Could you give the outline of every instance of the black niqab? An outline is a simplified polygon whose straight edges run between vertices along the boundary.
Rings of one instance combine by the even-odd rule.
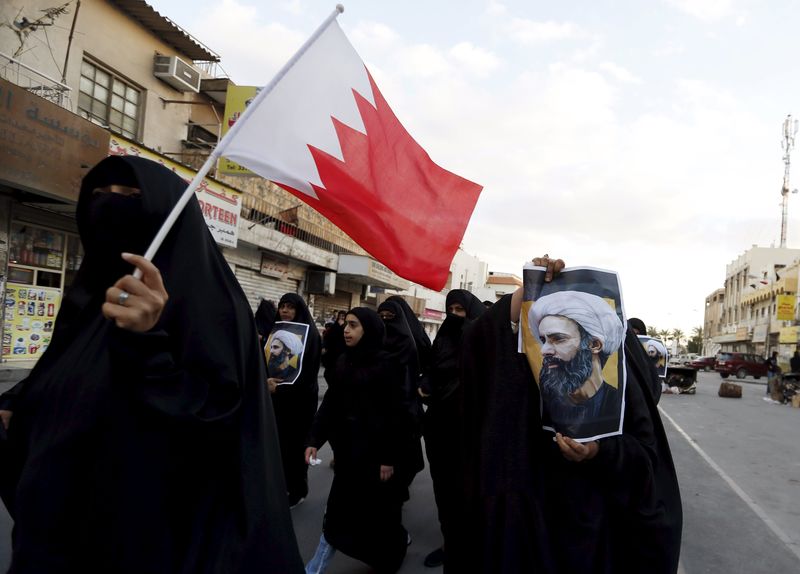
[[[410,329],[401,306],[397,302],[387,300],[380,304],[377,312],[388,311],[394,314],[394,318],[383,320],[386,331],[384,348],[389,359],[399,364],[408,366],[414,379],[419,375],[419,360],[415,343]]]
[[[416,346],[419,358],[421,370],[424,372],[429,363],[432,344],[430,339],[416,315],[406,300],[401,295],[393,295],[387,298],[387,301],[392,301],[398,304],[401,308],[408,324]]]
[[[15,387],[9,398],[14,415],[7,438],[14,457],[2,466],[3,484],[13,484],[8,502],[15,519],[12,565],[13,573],[43,572],[260,573],[265,571],[302,572],[281,473],[272,407],[264,383],[266,374],[251,311],[239,285],[205,225],[198,202],[192,197],[154,259],[170,297],[155,328],[144,334],[119,329],[99,312],[107,288],[131,267],[120,260],[118,249],[142,250],[187,186],[175,173],[151,161],[133,157],[110,157],[102,161],[83,181],[76,214],[86,256],[57,318],[53,341],[28,378]],[[115,198],[92,190],[116,182],[142,190],[127,221]],[[118,238],[119,229],[132,230],[133,237]],[[100,223],[104,230],[86,228]]]

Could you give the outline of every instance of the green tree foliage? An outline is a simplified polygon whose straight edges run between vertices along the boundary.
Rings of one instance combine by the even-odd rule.
[[[703,346],[703,326],[694,327],[692,331],[692,336],[689,340],[687,346],[688,352],[693,353],[701,353]]]

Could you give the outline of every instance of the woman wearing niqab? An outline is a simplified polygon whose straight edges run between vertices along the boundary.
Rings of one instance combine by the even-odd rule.
[[[420,370],[420,364],[416,346],[402,308],[396,301],[386,300],[379,305],[378,312],[384,322],[386,335],[383,348],[386,356],[399,374],[400,387],[396,390],[399,394],[399,400],[403,406],[401,424],[401,450],[396,471],[398,478],[406,484],[406,489],[412,482],[417,473],[425,467],[421,443],[421,428],[423,411],[418,392],[418,385]],[[408,499],[407,490],[403,498]]]
[[[28,377],[3,397],[2,408],[12,411],[2,469],[4,499],[15,521],[11,574],[146,573],[151,574],[303,572],[286,499],[270,397],[265,388],[265,368],[251,311],[244,294],[205,225],[198,202],[192,197],[154,259],[169,297],[153,328],[143,333],[124,329],[102,315],[110,297],[124,306],[114,282],[133,270],[119,252],[142,253],[187,185],[179,176],[154,162],[134,157],[107,157],[82,180],[76,218],[86,256],[60,310],[52,343]],[[135,196],[98,191],[113,184],[139,189]]]
[[[465,316],[448,313],[437,334],[432,347],[430,364],[427,372],[423,377],[421,387],[427,406],[424,418],[424,432],[426,449],[441,530],[445,541],[444,549],[434,550],[426,559],[431,566],[436,565],[445,559],[447,542],[457,524],[456,509],[458,502],[457,491],[459,483],[459,459],[457,447],[459,443],[460,417],[457,403],[452,399],[460,380],[459,370],[462,333],[466,325],[475,320],[485,311],[485,307],[477,297],[467,290],[455,289],[447,293],[445,306],[449,311],[456,303],[464,310]]]
[[[383,322],[375,311],[364,308],[355,308],[348,311],[345,337],[352,337],[355,322],[364,330],[356,345],[349,345],[340,357],[332,374],[336,383],[330,386],[316,415],[306,453],[307,458],[313,457],[326,442],[330,442],[336,461],[333,481],[327,503],[320,544],[314,557],[307,567],[307,572],[323,572],[334,549],[366,563],[379,572],[396,572],[406,555],[407,533],[401,522],[402,495],[403,485],[393,474],[397,461],[401,437],[400,431],[401,408],[395,390],[398,385],[397,372],[382,350],[385,333]]]
[[[304,459],[304,449],[317,407],[319,390],[318,379],[321,351],[321,337],[305,301],[297,293],[286,293],[281,297],[278,307],[290,302],[295,312],[292,322],[305,324],[309,326],[304,348],[301,372],[293,384],[278,384],[271,393],[277,426],[290,507],[299,504],[308,495],[307,465]],[[276,316],[275,320],[279,321],[280,317]]]
[[[387,298],[387,301],[392,301],[398,304],[402,309],[416,346],[420,367],[420,373],[424,373],[427,369],[431,358],[431,353],[432,345],[430,339],[416,315],[406,300],[401,295],[392,295]]]

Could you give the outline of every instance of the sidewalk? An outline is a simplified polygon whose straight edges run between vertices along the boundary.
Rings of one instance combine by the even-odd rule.
[[[0,393],[4,392],[12,387],[18,382],[28,375],[37,361],[28,360],[26,361],[8,361],[0,363]]]

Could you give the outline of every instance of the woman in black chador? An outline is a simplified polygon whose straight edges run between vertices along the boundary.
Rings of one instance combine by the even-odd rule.
[[[294,293],[286,293],[279,300],[277,321],[290,321],[309,325],[308,333],[306,337],[300,374],[293,384],[270,384],[277,425],[289,501],[290,506],[295,506],[303,501],[308,494],[307,467],[303,454],[306,442],[317,407],[319,390],[318,385],[318,375],[321,351],[321,338],[309,310],[301,296]]]
[[[396,471],[398,478],[407,486],[403,499],[408,499],[407,487],[412,483],[414,478],[424,467],[424,462],[421,443],[421,428],[423,412],[418,389],[420,370],[420,364],[415,343],[401,306],[395,301],[386,300],[378,306],[378,312],[384,323],[386,330],[386,336],[383,348],[389,360],[400,374],[400,386],[397,390],[403,409],[401,423],[401,450]]]
[[[335,473],[328,500],[320,543],[306,571],[315,574],[324,572],[333,554],[337,550],[366,563],[379,572],[394,572],[398,570],[406,554],[407,534],[401,523],[402,492],[405,485],[394,476],[401,437],[399,433],[402,407],[395,390],[398,386],[397,373],[382,350],[385,331],[381,318],[374,311],[364,308],[354,308],[347,314],[344,334],[347,347],[334,369],[335,384],[330,386],[316,415],[306,455],[307,462],[316,457],[317,450],[330,441],[336,460]]]
[[[2,494],[14,520],[12,574],[135,573],[161,574],[303,572],[286,499],[270,396],[265,389],[265,368],[251,311],[242,290],[209,233],[196,200],[192,197],[151,264],[140,257],[120,253],[142,253],[187,185],[179,176],[151,161],[129,157],[107,157],[84,178],[77,207],[77,222],[86,257],[60,309],[52,343],[29,376],[3,397],[1,409],[12,413],[0,468]],[[144,272],[142,281],[132,277],[133,264]]]
[[[422,379],[421,391],[428,408],[424,418],[424,436],[440,525],[445,544],[427,555],[424,564],[429,567],[440,566],[445,560],[445,549],[455,527],[457,500],[456,491],[459,484],[459,458],[457,448],[459,436],[460,418],[457,405],[453,395],[459,384],[459,370],[462,333],[466,325],[482,314],[486,308],[480,300],[470,292],[462,289],[448,291],[446,298],[447,316],[439,330],[433,344],[429,369]]]

